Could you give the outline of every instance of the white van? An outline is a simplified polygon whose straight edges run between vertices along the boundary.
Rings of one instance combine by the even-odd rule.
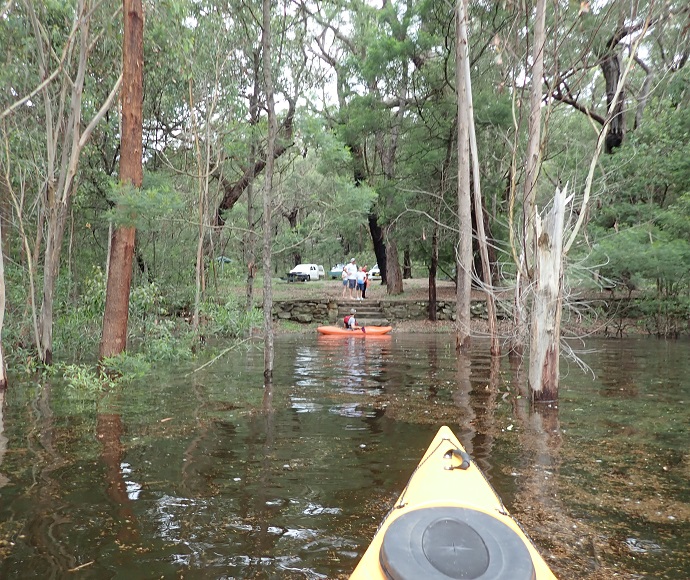
[[[299,264],[290,271],[287,276],[288,282],[300,281],[317,280],[325,278],[325,271],[323,265],[311,264]]]

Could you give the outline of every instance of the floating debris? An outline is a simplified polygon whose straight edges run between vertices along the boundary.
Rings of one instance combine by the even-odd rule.
[[[626,539],[626,545],[630,551],[636,553],[640,553],[661,552],[662,548],[657,544],[647,540],[642,540],[635,538],[630,537]]]

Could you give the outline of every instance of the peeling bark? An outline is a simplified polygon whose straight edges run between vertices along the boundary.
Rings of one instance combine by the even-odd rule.
[[[534,401],[554,401],[558,399],[560,342],[560,328],[562,307],[564,218],[566,206],[570,199],[566,197],[566,190],[556,189],[552,207],[543,220],[537,215],[535,219],[536,250],[533,286],[533,301],[531,315],[529,382]]]

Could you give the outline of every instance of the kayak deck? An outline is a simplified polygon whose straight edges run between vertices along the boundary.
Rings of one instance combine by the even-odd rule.
[[[364,337],[374,335],[382,335],[387,334],[392,330],[392,326],[365,326],[363,331],[360,329],[354,330],[350,330],[343,327],[333,326],[321,326],[317,327],[317,332],[324,335],[353,336],[357,336]]]
[[[496,493],[449,428],[444,426],[440,429],[394,506],[384,520],[350,578],[354,580],[362,579],[423,580],[454,578],[467,578],[480,580],[547,580],[556,578],[534,546],[517,523],[509,514]]]

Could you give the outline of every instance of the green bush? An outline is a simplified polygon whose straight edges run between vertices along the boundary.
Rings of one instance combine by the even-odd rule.
[[[204,323],[204,332],[209,335],[227,338],[239,338],[247,334],[250,328],[260,326],[262,322],[262,312],[256,309],[247,312],[237,304],[230,302],[223,305],[219,305],[211,302],[206,302],[202,305],[201,312]]]

